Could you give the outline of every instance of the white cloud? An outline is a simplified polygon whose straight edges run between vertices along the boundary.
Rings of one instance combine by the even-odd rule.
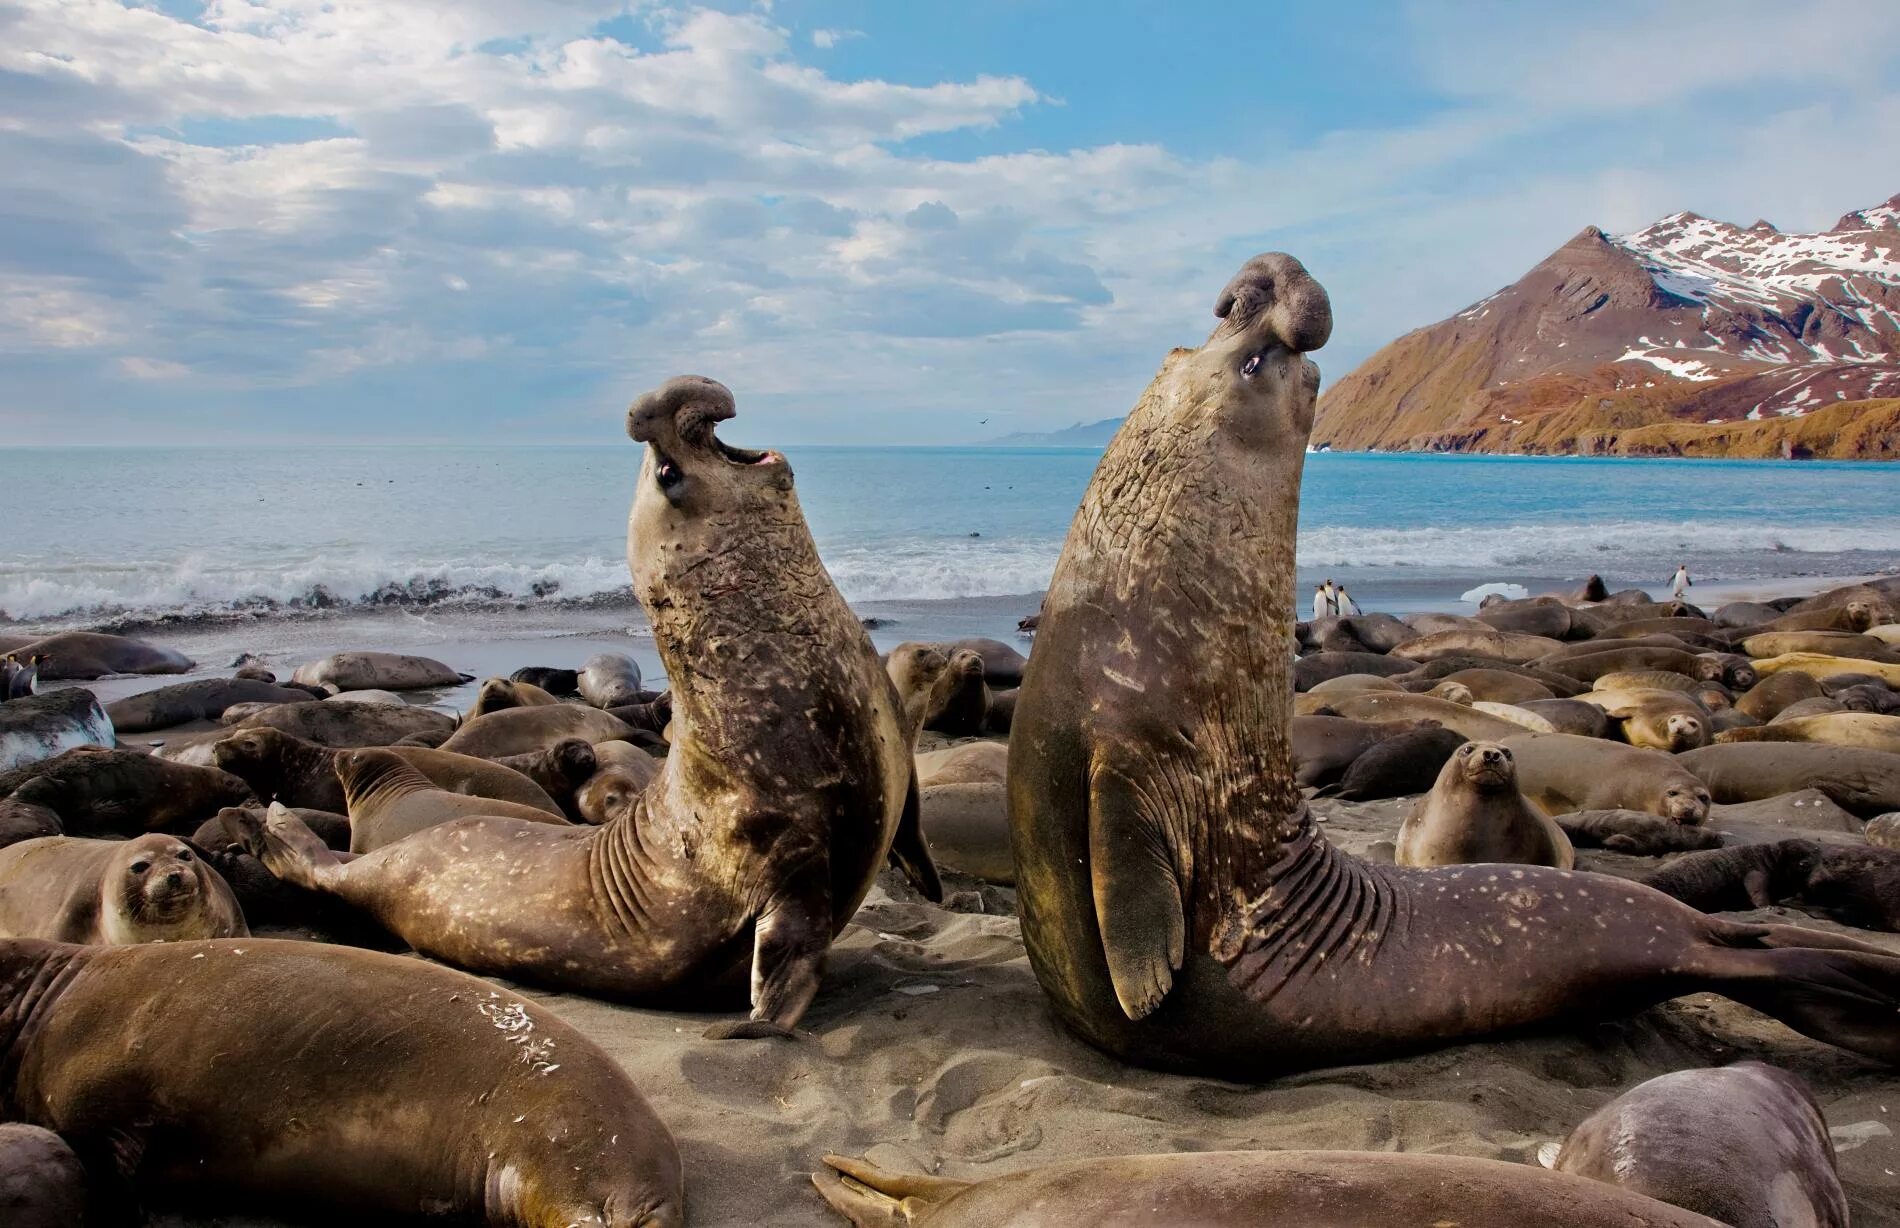
[[[841,28],[820,28],[812,31],[810,37],[811,44],[818,49],[828,50],[845,41],[864,37],[864,33],[858,30]]]

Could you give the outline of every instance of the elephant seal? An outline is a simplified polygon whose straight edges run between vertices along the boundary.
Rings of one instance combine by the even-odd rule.
[[[1821,696],[1796,702],[1783,709],[1767,724],[1772,725],[1811,716],[1847,711],[1846,705],[1837,699],[1826,696]],[[1761,724],[1755,723],[1744,728],[1759,728]],[[1809,740],[1807,739],[1785,739],[1789,740]]]
[[[243,730],[271,728],[320,745],[341,749],[388,745],[407,739],[425,739],[441,743],[455,730],[456,718],[424,707],[409,705],[365,704],[337,704],[327,703],[273,705],[227,726],[225,733],[214,736],[213,741]],[[161,753],[171,748],[169,742]]]
[[[1475,710],[1513,723],[1530,732],[1549,733],[1561,732],[1552,722],[1525,708],[1509,704],[1478,701],[1472,705]]]
[[[60,1133],[95,1171],[131,1178],[142,1201],[185,1201],[354,1221],[430,1213],[507,1228],[679,1228],[684,1216],[677,1145],[620,1066],[546,1007],[474,978],[418,960],[321,944],[252,938],[121,947],[80,947],[26,940],[0,942],[0,999],[14,1002],[21,1018],[0,1045],[0,1097],[30,1122]]]
[[[573,814],[583,822],[598,825],[628,817],[636,813],[640,800],[658,773],[659,765],[650,759],[644,770],[612,764],[599,768],[574,793]]]
[[[1775,607],[1764,603],[1740,601],[1727,603],[1713,611],[1711,618],[1719,626],[1731,629],[1746,629],[1764,625],[1782,616],[1782,611]]]
[[[1735,1228],[1848,1228],[1849,1211],[1826,1121],[1808,1089],[1796,1076],[1760,1062],[1744,1062],[1720,1068],[1679,1071],[1650,1079],[1604,1106],[1576,1127],[1558,1150],[1553,1169],[1595,1180],[1689,1210]]]
[[[1559,641],[1571,638],[1582,627],[1571,608],[1557,601],[1540,599],[1516,604],[1501,603],[1497,606],[1481,608],[1476,620],[1499,631]]]
[[[574,815],[576,793],[599,772],[602,765],[594,746],[581,738],[570,738],[538,751],[476,762],[492,763],[526,777],[564,813]],[[620,742],[650,763],[650,757],[625,743]]]
[[[1329,706],[1339,715],[1365,721],[1408,722],[1430,719],[1469,738],[1497,740],[1522,731],[1520,725],[1476,710],[1472,707],[1429,695],[1369,693],[1329,701]]]
[[[1809,654],[1900,665],[1900,652],[1877,638],[1860,634],[1826,631],[1793,631],[1789,632],[1760,632],[1749,636],[1741,642],[1741,649],[1753,658],[1772,658],[1796,654]]]
[[[1551,725],[1556,732],[1598,739],[1611,738],[1612,720],[1602,709],[1579,699],[1529,700],[1518,706]]]
[[[1402,821],[1396,843],[1396,863],[1418,868],[1493,863],[1547,866],[1565,870],[1575,867],[1575,855],[1561,827],[1525,799],[1518,789],[1511,751],[1494,743],[1470,742],[1458,748],[1444,766],[1431,790]]]
[[[224,807],[254,800],[251,788],[239,777],[218,769],[173,763],[141,752],[89,746],[71,750],[49,760],[0,775],[0,794],[21,803],[47,808],[57,814],[67,835],[132,837],[149,831],[186,830]]]
[[[213,745],[212,755],[219,768],[241,779],[262,801],[277,800],[287,805],[345,814],[349,807],[336,767],[342,751],[303,740],[277,729],[257,728],[230,733]],[[512,767],[484,759],[430,748],[403,746],[389,749],[430,781],[432,787],[467,796],[512,803],[559,816],[563,809],[538,783]]]
[[[1294,782],[1286,731],[1298,488],[1317,390],[1317,368],[1303,358],[1330,330],[1325,294],[1290,256],[1252,261],[1218,299],[1219,324],[1203,348],[1173,352],[1097,464],[1053,576],[1011,734],[1008,785],[1019,915],[1030,964],[1059,1018],[1088,1041],[1126,1060],[1237,1079],[1376,1058],[1553,1019],[1578,1019],[1711,989],[1738,998],[1832,1044],[1900,1059],[1900,958],[1840,938],[1708,918],[1666,897],[1605,876],[1533,867],[1459,867],[1425,871],[1374,865],[1334,850],[1315,823]],[[1486,1222],[1462,1194],[1458,1217]],[[1494,1222],[1524,1222],[1517,1207]],[[1493,941],[1515,920],[1510,943]]]
[[[975,741],[916,756],[922,824],[934,858],[940,865],[993,883],[1014,885],[1014,869],[1011,859],[1006,787],[1008,750],[1003,742]]]
[[[1441,682],[1462,685],[1479,701],[1518,704],[1529,701],[1557,698],[1551,688],[1534,679],[1515,672],[1492,669],[1464,669],[1446,676]]]
[[[1314,685],[1304,694],[1315,697],[1336,695],[1342,696],[1370,691],[1398,692],[1406,689],[1391,678],[1365,674],[1349,674],[1325,680]]]
[[[575,737],[587,743],[632,737],[635,730],[616,716],[602,710],[576,704],[559,704],[551,706],[521,707],[492,712],[465,723],[439,747],[446,751],[492,759],[534,753]]]
[[[1316,795],[1344,801],[1369,801],[1410,795],[1430,790],[1446,762],[1467,740],[1462,733],[1440,726],[1435,722],[1423,722],[1420,727],[1380,742],[1355,758],[1336,784],[1320,788]]]
[[[515,670],[509,677],[511,681],[524,682],[534,685],[555,696],[564,698],[579,695],[578,671],[551,667],[531,666]]]
[[[1537,668],[1592,683],[1604,674],[1655,670],[1678,673],[1692,678],[1723,681],[1730,671],[1721,654],[1697,654],[1683,648],[1639,644],[1632,647],[1605,647],[1605,641],[1591,640],[1573,646],[1594,650],[1574,655],[1546,657],[1535,663]]]
[[[1863,599],[1855,599],[1843,605],[1794,613],[1781,614],[1753,625],[1749,629],[1758,633],[1770,633],[1804,631],[1831,631],[1862,635],[1878,624],[1880,611],[1876,604]]]
[[[105,710],[119,734],[150,731],[203,720],[215,720],[234,704],[243,703],[279,704],[311,702],[315,699],[306,691],[246,680],[216,678],[173,684],[107,704]]]
[[[491,677],[483,681],[478,691],[477,698],[465,714],[464,719],[470,720],[488,713],[519,707],[549,706],[562,702],[549,693],[535,685],[498,677]]]
[[[185,673],[195,667],[195,662],[181,653],[127,637],[93,632],[62,632],[39,639],[16,650],[15,654],[24,660],[37,655],[40,659],[39,677],[45,680],[89,680],[111,675]]]
[[[333,688],[338,691],[381,689],[399,691],[457,686],[474,680],[472,675],[464,674],[439,661],[420,656],[368,651],[339,652],[298,667],[291,677],[295,683]]]
[[[1759,672],[1765,675],[1791,670],[1807,674],[1825,687],[1830,681],[1850,677],[1856,684],[1872,678],[1889,687],[1900,686],[1900,664],[1891,664],[1865,659],[1813,653],[1790,653],[1758,660],[1754,663]]]
[[[865,631],[831,582],[818,556],[782,455],[731,448],[715,438],[714,426],[735,414],[732,394],[713,380],[685,376],[641,397],[628,413],[628,433],[647,446],[629,522],[628,565],[672,688],[674,747],[632,816],[597,827],[561,828],[476,817],[432,828],[344,863],[299,825],[278,813],[245,831],[245,846],[279,876],[359,907],[424,954],[475,970],[620,1000],[679,1005],[731,990],[750,971],[751,1020],[713,1028],[715,1036],[785,1035],[816,994],[831,939],[848,923],[889,855],[935,900],[942,892],[917,823],[911,743],[897,698]],[[489,723],[564,711],[536,707],[493,713],[460,731],[467,736]]]
[[[1375,746],[1421,726],[1417,723],[1361,721],[1339,716],[1296,716],[1289,722],[1288,735],[1298,785],[1303,788],[1319,788],[1336,783],[1359,757]]]
[[[1710,790],[1672,754],[1564,734],[1523,734],[1508,739],[1504,745],[1514,753],[1520,787],[1526,796],[1553,816],[1580,810],[1631,809],[1653,814],[1691,827],[1705,823],[1712,800]]]
[[[1591,689],[1590,685],[1576,679],[1527,666],[1519,666],[1469,656],[1449,656],[1421,665],[1406,674],[1397,675],[1396,679],[1403,688],[1410,690],[1428,690],[1438,681],[1470,669],[1511,674],[1534,681],[1546,687],[1558,698],[1572,698]]]
[[[1624,809],[1580,811],[1564,814],[1554,820],[1575,848],[1598,848],[1633,856],[1651,856],[1723,847],[1723,833],[1708,828],[1685,826],[1649,813]]]
[[[116,740],[113,725],[92,693],[79,687],[42,694],[30,695],[0,704],[0,773],[49,759],[69,750],[85,746],[112,747]]]
[[[1404,657],[1423,664],[1444,656],[1474,656],[1503,663],[1529,665],[1562,646],[1557,640],[1496,630],[1488,627],[1483,630],[1463,628],[1422,635],[1406,643]]]
[[[1874,846],[1892,849],[1900,849],[1900,813],[1892,813],[1874,817],[1865,824],[1864,835],[1868,842]]]
[[[972,637],[951,641],[939,642],[933,645],[948,656],[964,651],[974,652],[983,662],[985,682],[994,687],[1012,688],[1020,685],[1027,660],[1017,649],[999,640],[982,637]]]
[[[946,649],[937,645],[909,641],[894,648],[886,659],[886,668],[910,721],[919,729],[927,729],[952,736],[973,737],[984,733],[992,698],[985,677],[984,659],[972,649]]]
[[[1711,711],[1733,706],[1735,696],[1722,684],[1666,671],[1628,671],[1602,675],[1594,681],[1592,689],[1599,691],[1662,690],[1679,692],[1692,698],[1706,710]]]
[[[1821,912],[1849,926],[1900,933],[1900,851],[1869,845],[1859,846],[1827,844],[1805,839],[1790,839],[1772,843],[1742,845],[1682,858],[1645,880],[1646,884],[1704,911],[1743,910],[1764,907],[1787,901]]]
[[[148,834],[128,840],[100,840],[59,836],[27,841],[0,850],[0,937],[110,945],[249,936],[245,918],[228,884],[183,841],[170,835]]]
[[[1900,716],[1864,712],[1836,711],[1790,717],[1785,713],[1769,725],[1726,731],[1717,737],[1717,742],[1809,742],[1883,751],[1900,756]]]
[[[576,674],[576,686],[584,701],[597,708],[605,709],[641,702],[643,695],[641,669],[631,657],[618,653],[600,653],[589,658]]]
[[[39,1127],[9,1122],[0,1126],[0,1221],[12,1228],[72,1228],[89,1222],[90,1205],[89,1186],[84,1167],[69,1145],[56,1134]]]
[[[1725,804],[1751,802],[1805,789],[1817,789],[1838,805],[1863,819],[1900,809],[1900,754],[1814,743],[1753,743],[1717,745],[1683,753],[1676,761],[1703,781],[1715,802]]]
[[[63,827],[57,814],[46,807],[22,803],[8,797],[0,797],[0,849],[28,840],[64,834]]]
[[[1710,741],[1709,713],[1688,694],[1679,691],[1643,688],[1626,690],[1596,690],[1578,698],[1600,708],[1617,723],[1624,738],[1630,745],[1672,753],[1708,745]]]
[[[475,816],[513,819],[525,822],[566,826],[568,822],[563,816],[539,808],[443,790],[399,754],[389,749],[344,750],[336,755],[335,772],[344,790],[351,827],[350,852],[360,855],[377,850],[426,829],[456,820]]]
[[[1811,698],[1824,697],[1825,693],[1820,683],[1808,674],[1793,670],[1779,673],[1771,673],[1736,698],[1734,707],[1759,722],[1767,722],[1791,705]]]
[[[1302,1228],[1365,1228],[1369,1225],[1511,1225],[1517,1228],[1721,1228],[1716,1221],[1615,1186],[1521,1164],[1445,1155],[1309,1151],[1229,1152],[1114,1157],[1055,1163],[977,1182],[885,1172],[868,1162],[828,1154],[813,1181],[823,1199],[857,1228],[992,1228],[1030,1224],[1038,1228],[1146,1228],[1153,1225],[1235,1228],[1287,1225]]]
[[[1362,674],[1385,677],[1408,674],[1417,668],[1419,664],[1408,659],[1373,653],[1341,652],[1321,652],[1296,659],[1292,668],[1293,687],[1296,692],[1306,692],[1322,682],[1349,675]]]

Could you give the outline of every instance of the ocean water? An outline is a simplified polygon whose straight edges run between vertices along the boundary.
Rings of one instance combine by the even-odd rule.
[[[21,449],[0,451],[0,619],[39,626],[231,617],[299,619],[315,610],[508,611],[631,610],[624,557],[625,520],[641,454],[626,444],[600,447]],[[1677,563],[1687,561],[1699,584],[1852,574],[1900,568],[1900,468],[1870,464],[1397,456],[1325,453],[1309,456],[1302,495],[1299,558],[1304,594],[1325,575],[1344,581],[1368,608],[1456,608],[1465,593],[1488,582],[1543,589],[1599,571],[1613,585],[1663,586]],[[982,609],[992,618],[1034,610],[1099,453],[1090,449],[789,448],[802,502],[826,562],[844,595],[864,612]]]

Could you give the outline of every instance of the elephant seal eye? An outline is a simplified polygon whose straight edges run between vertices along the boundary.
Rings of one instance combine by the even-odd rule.
[[[1251,377],[1259,368],[1262,360],[1260,354],[1256,353],[1247,358],[1241,369],[1241,375]]]
[[[656,468],[655,475],[658,485],[664,490],[671,490],[679,486],[684,479],[683,473],[671,460],[662,458]]]

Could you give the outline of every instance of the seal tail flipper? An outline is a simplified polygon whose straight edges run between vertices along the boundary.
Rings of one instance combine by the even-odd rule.
[[[1719,937],[1734,944],[1712,953],[1713,977],[1709,988],[1775,1018],[1803,1034],[1880,1061],[1900,1065],[1900,957],[1840,936],[1780,926],[1735,926],[1736,933]]]
[[[812,1174],[812,1182],[826,1202],[858,1228],[896,1228],[921,1222],[939,1205],[972,1183],[936,1177],[890,1173],[866,1162],[828,1154],[823,1158],[827,1167]]]
[[[1093,899],[1107,965],[1118,1001],[1129,1020],[1141,1020],[1159,1006],[1171,988],[1174,972],[1183,965],[1186,937],[1184,904],[1173,851],[1161,826],[1144,817],[1139,790],[1124,777],[1099,762],[1091,777],[1089,839]]]
[[[941,903],[944,897],[942,883],[922,830],[920,792],[916,771],[913,767],[902,814],[888,854],[889,860],[903,872],[913,887],[933,903]]]
[[[219,815],[227,834],[280,879],[298,886],[320,890],[321,872],[341,867],[342,861],[307,826],[280,803],[273,802],[265,816],[245,808],[228,808]]]

